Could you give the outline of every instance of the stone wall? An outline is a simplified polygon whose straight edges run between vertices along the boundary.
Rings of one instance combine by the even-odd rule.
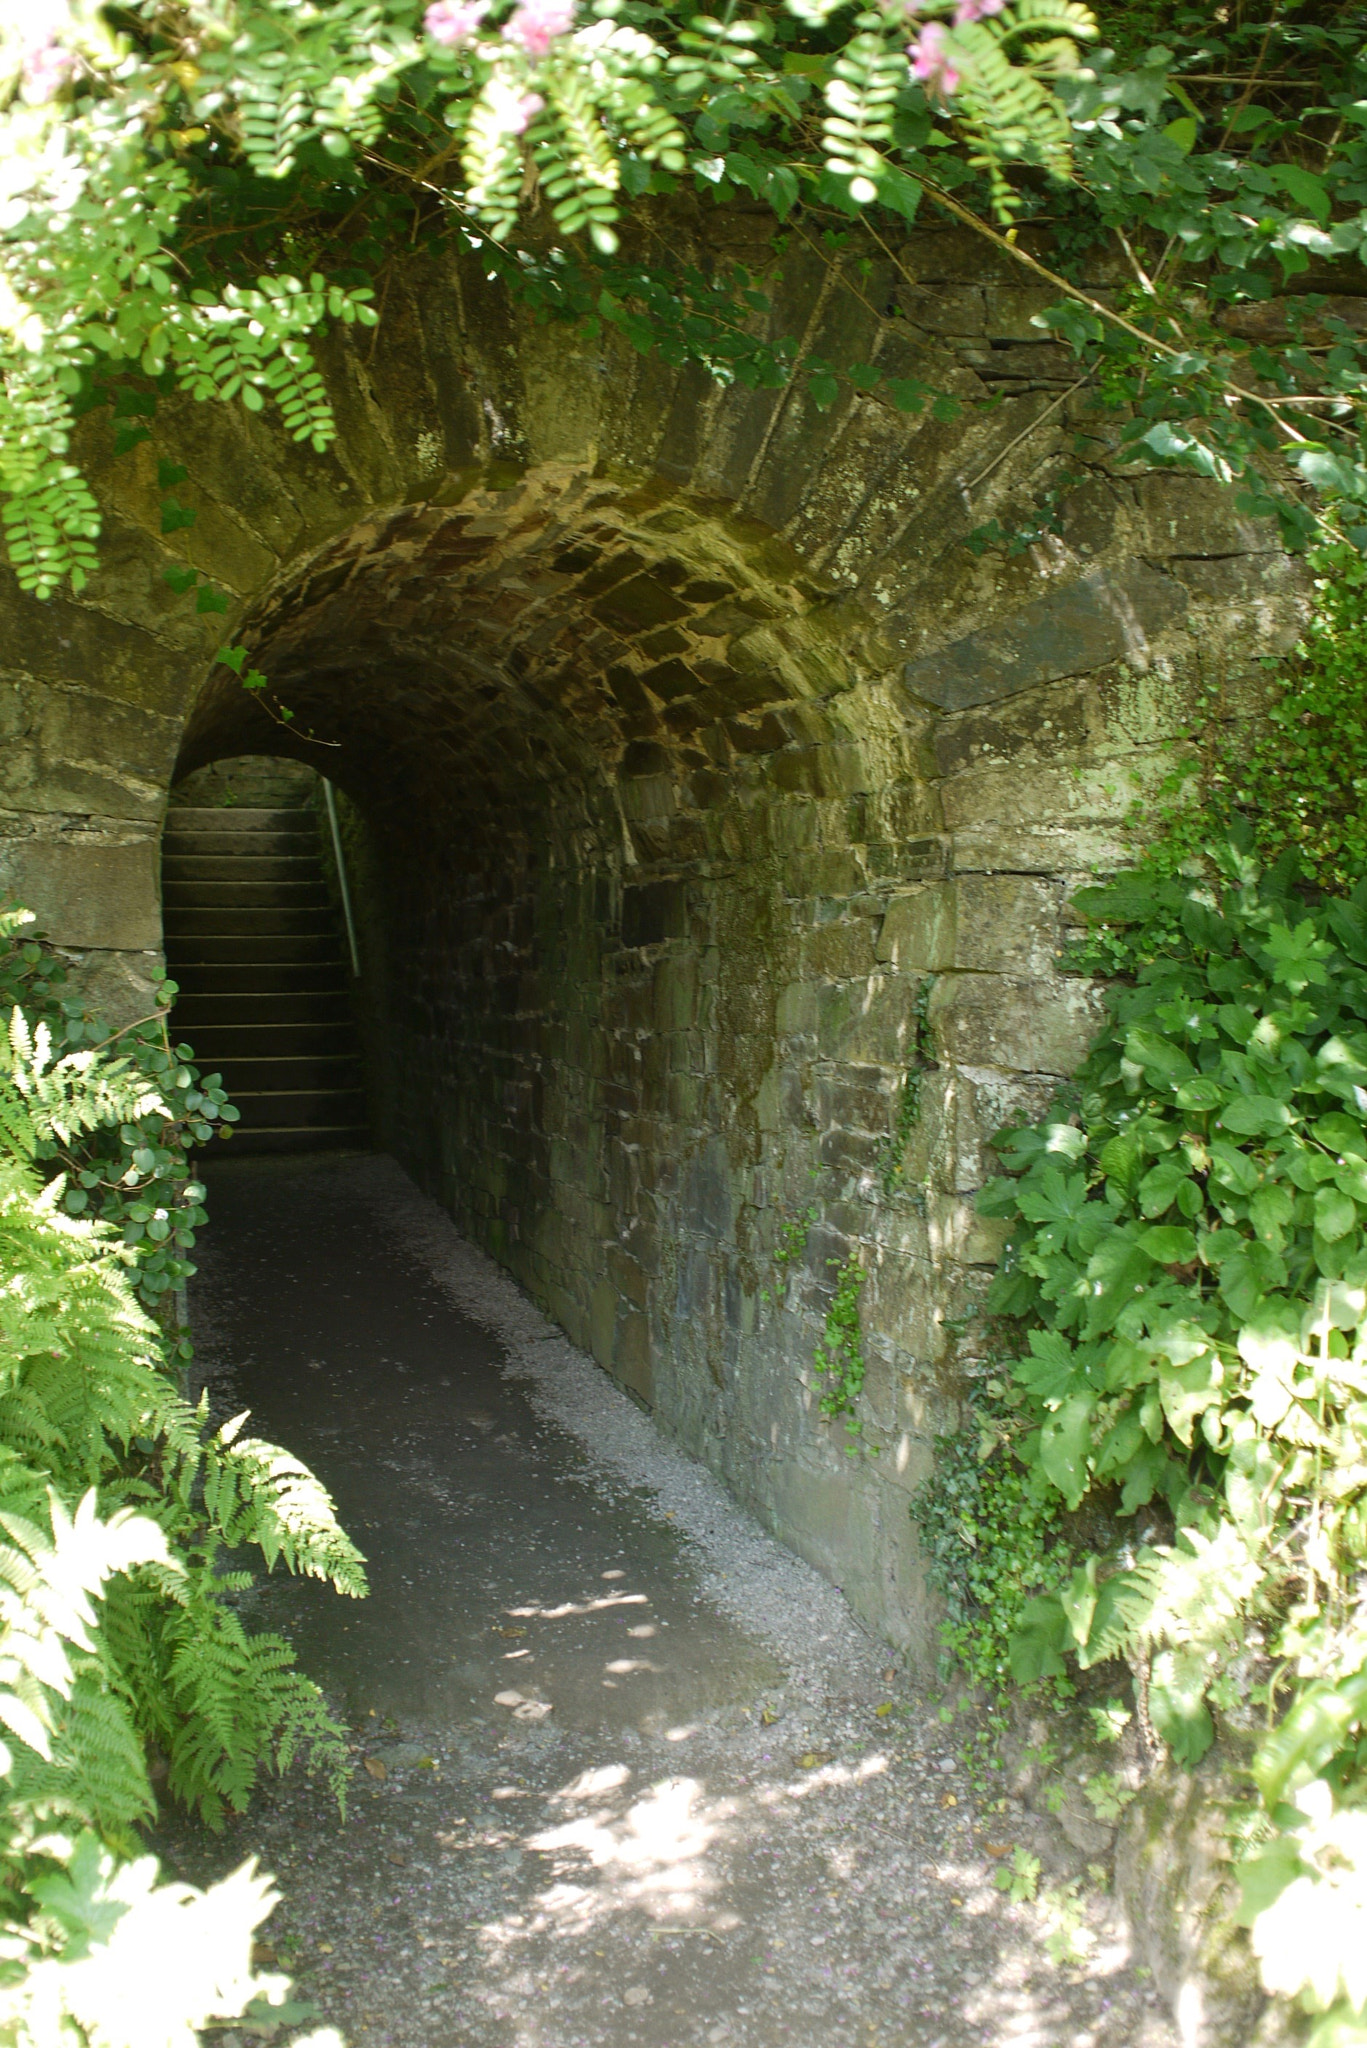
[[[509,315],[468,258],[396,273],[376,354],[330,345],[343,439],[327,458],[288,447],[263,419],[164,402],[152,442],[106,471],[107,563],[81,601],[5,602],[0,647],[10,704],[0,868],[107,987],[132,986],[154,961],[156,832],[173,779],[244,752],[304,758],[344,790],[367,973],[364,1014],[385,1141],[560,1321],[894,1640],[924,1647],[928,1616],[906,1507],[953,1401],[998,1240],[972,1213],[992,1128],[1042,1104],[1085,1046],[1096,994],[1056,972],[1070,889],[1126,853],[1122,820],[1171,767],[1169,744],[1193,715],[1244,716],[1257,658],[1295,635],[1301,584],[1270,538],[1200,482],[1117,467],[1065,354],[1029,322],[1050,294],[1024,289],[958,232],[922,233],[864,275],[793,257],[774,284],[773,325],[812,356],[880,362],[959,397],[958,419],[908,418],[857,392],[821,413],[805,393],[736,390]],[[861,1456],[820,1413],[812,1360],[837,1264],[860,1257],[868,1377]],[[234,593],[228,621],[199,619],[165,587],[154,468],[160,454],[187,464],[194,558]],[[1018,556],[964,548],[969,530],[1066,473],[1059,531]],[[289,720],[274,723],[210,657],[228,632],[246,642]],[[712,254],[755,258],[750,224],[711,226]],[[777,1277],[780,1232],[813,1211],[796,1267]],[[909,1068],[921,1069],[917,1118],[899,1114]]]

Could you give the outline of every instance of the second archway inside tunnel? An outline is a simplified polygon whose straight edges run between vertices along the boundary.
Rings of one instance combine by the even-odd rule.
[[[219,1073],[241,1120],[233,1132],[235,1152],[302,1152],[370,1145],[370,1119],[354,1005],[355,950],[348,940],[325,783],[315,770],[295,761],[263,754],[222,759],[184,778],[172,791],[162,842],[162,889],[167,972],[178,988],[172,1022],[176,1036],[190,1042],[201,1068]]]

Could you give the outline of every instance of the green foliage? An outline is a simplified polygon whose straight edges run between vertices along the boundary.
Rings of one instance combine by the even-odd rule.
[[[247,1632],[232,1603],[250,1575],[221,1572],[223,1553],[251,1548],[356,1597],[366,1590],[362,1565],[317,1481],[283,1450],[243,1435],[244,1416],[217,1431],[180,1396],[162,1335],[132,1285],[148,1250],[112,1224],[67,1207],[68,1175],[43,1176],[54,1153],[108,1133],[170,1127],[176,1115],[141,1062],[96,1045],[57,1055],[48,1028],[14,1008],[0,1054],[0,1531],[0,1895],[8,1930],[0,1944],[0,2042],[47,2048],[54,2011],[70,2015],[70,2038],[143,2048],[162,1999],[168,2041],[188,2042],[205,2016],[231,2013],[284,1981],[253,1979],[248,1959],[249,1932],[273,1901],[250,1867],[205,1896],[158,1884],[151,1860],[126,1865],[136,1824],[153,1814],[147,1749],[165,1755],[170,1789],[212,1824],[244,1806],[263,1767],[285,1768],[298,1753],[342,1795],[347,1754],[341,1732],[281,1638]],[[185,1948],[119,2019],[118,2001],[173,1925],[186,1928]],[[21,956],[8,972],[40,974],[43,962]]]
[[[1018,1844],[1013,1850],[1010,1864],[1002,1866],[995,1872],[993,1881],[996,1888],[1007,1893],[1012,1903],[1030,1903],[1036,1898],[1042,1866],[1040,1859]]]
[[[143,1305],[167,1322],[173,1291],[192,1275],[195,1234],[204,1221],[203,1188],[190,1171],[191,1153],[227,1132],[239,1118],[216,1074],[201,1076],[188,1045],[171,1046],[165,1017],[177,989],[170,980],[160,984],[156,1011],[115,1033],[66,987],[66,962],[50,948],[22,934],[34,923],[30,913],[0,910],[0,1012],[7,1020],[16,1005],[48,1031],[48,1053],[41,1068],[28,1067],[23,1085],[35,1091],[34,1107],[46,1111],[33,1154],[45,1175],[64,1174],[63,1206],[68,1214],[91,1216],[118,1227],[124,1244],[136,1251],[131,1280]],[[146,1083],[141,1097],[129,1097],[128,1114],[81,1121],[56,1112],[78,1073],[101,1077],[100,1053],[117,1044],[122,1058]],[[190,1341],[183,1334],[177,1339],[179,1360],[189,1361]],[[75,1067],[61,1064],[67,1054],[81,1054]]]
[[[1009,1175],[985,1189],[980,1206],[1014,1224],[991,1303],[1025,1338],[1013,1372],[1030,1432],[1020,1443],[1033,1477],[1070,1509],[1088,1503],[1143,1520],[1141,1535],[1081,1558],[1056,1594],[1031,1603],[1011,1652],[1023,1676],[1071,1657],[1084,1668],[1122,1655],[1138,1670],[1154,1732],[1183,1763],[1196,1762],[1213,1740],[1215,1714],[1244,1704],[1259,1674],[1269,1710],[1289,1682],[1291,1705],[1257,1750],[1252,1768],[1267,1818],[1265,1842],[1244,1864],[1245,1908],[1267,1985],[1327,2014],[1324,2042],[1367,2025],[1358,1925],[1367,1897],[1367,1642],[1359,1617],[1367,1528],[1367,884],[1338,899],[1311,892],[1291,853],[1262,872],[1246,827],[1216,854],[1220,887],[1172,874],[1129,875],[1079,898],[1087,914],[1137,934],[1134,983],[1113,991],[1110,1016],[1068,1095],[1047,1118],[995,1141]],[[1172,935],[1164,958],[1149,943],[1160,917]]]
[[[506,287],[547,316],[616,327],[636,346],[767,384],[800,374],[818,406],[850,390],[893,408],[951,416],[955,400],[880,363],[803,360],[796,340],[769,330],[758,294],[699,279],[647,215],[651,260],[620,251],[623,215],[686,188],[706,204],[762,206],[866,305],[872,265],[898,260],[890,239],[930,204],[1059,292],[1040,322],[1072,346],[1100,413],[1077,448],[1234,482],[1246,511],[1275,515],[1292,546],[1336,530],[1356,547],[1367,541],[1367,474],[1352,425],[1367,366],[1361,338],[1322,301],[1281,297],[1290,325],[1264,339],[1232,315],[1367,247],[1367,75],[1359,10],[1285,10],[1265,24],[1245,11],[1139,5],[1092,12],[1072,0],[1013,0],[977,18],[954,0],[843,10],[804,0],[715,17],[638,0],[490,0],[490,4],[291,0],[136,0],[113,13],[79,6],[34,34],[25,8],[0,19],[0,132],[5,165],[0,366],[0,515],[21,583],[43,596],[68,577],[78,589],[93,568],[101,513],[70,452],[73,421],[101,391],[119,397],[115,450],[146,437],[137,404],[176,384],[201,398],[278,408],[288,432],[322,447],[335,429],[310,338],[326,320],[373,323],[372,279],[398,241],[458,232]],[[1122,251],[1133,283],[1098,300],[1072,274],[1085,250]],[[1055,235],[1057,270],[994,225],[1044,213]],[[981,544],[1012,546],[1019,537],[995,518],[977,530]],[[200,609],[222,609],[224,592],[196,584]]]
[[[1013,1417],[999,1398],[982,1404],[965,1429],[937,1438],[933,1468],[911,1506],[930,1580],[947,1607],[941,1637],[949,1654],[972,1678],[996,1694],[1011,1681],[1011,1646],[1032,1601],[1055,1590],[1066,1578],[1072,1555],[1060,1532],[1061,1504],[1053,1490],[1024,1464],[1013,1447]],[[1046,1674],[1057,1678],[1064,1669],[1060,1658]]]
[[[866,1368],[862,1345],[860,1301],[864,1279],[864,1269],[857,1253],[851,1253],[844,1263],[829,1262],[836,1269],[835,1286],[826,1314],[823,1335],[814,1350],[814,1366],[824,1383],[819,1402],[820,1411],[829,1418],[843,1417],[847,1435],[847,1453],[855,1456],[862,1427],[856,1416],[857,1405],[864,1383]]]
[[[1286,669],[1284,685],[1245,764],[1223,764],[1229,802],[1248,818],[1263,858],[1276,858],[1287,844],[1294,845],[1306,873],[1324,890],[1345,894],[1367,870],[1367,563],[1355,547],[1339,540],[1311,555],[1317,597],[1311,624]]]
[[[920,1117],[921,1097],[925,1074],[938,1070],[928,1012],[937,977],[930,975],[923,979],[917,992],[912,1021],[912,1058],[903,1078],[894,1127],[881,1149],[877,1169],[879,1181],[885,1196],[893,1198],[904,1186],[906,1150]]]
[[[21,8],[0,19],[0,150],[7,164],[0,255],[6,289],[0,364],[0,514],[20,584],[45,598],[66,578],[79,590],[94,567],[101,512],[69,451],[73,421],[97,369],[174,382],[198,399],[278,406],[287,432],[322,449],[334,434],[331,407],[307,339],[326,319],[374,323],[371,286],[301,275],[309,236],[272,191],[317,195],[323,215],[357,216],[367,184],[405,176],[494,248],[512,239],[533,200],[562,244],[583,237],[598,260],[617,251],[622,200],[670,191],[682,174],[720,199],[755,193],[785,218],[805,185],[845,218],[878,201],[906,218],[915,213],[932,109],[908,64],[906,17],[900,7],[861,10],[843,47],[831,49],[824,7],[758,8],[744,18],[666,11],[643,0],[597,0],[581,20],[554,0],[420,9],[401,0],[229,0],[228,6],[136,0],[113,16],[82,7],[35,24]],[[1071,127],[1052,86],[1095,29],[1077,0],[1009,0],[997,16],[949,29],[963,138],[1005,215],[1019,203],[998,165],[1007,158],[1070,174]],[[618,317],[639,329],[651,316],[618,301]],[[360,229],[359,246],[379,252],[386,235]],[[259,247],[269,260],[249,272],[239,255]],[[378,225],[392,212],[383,190],[373,211]],[[458,185],[433,180],[459,163]],[[949,0],[930,0],[929,14],[949,14]],[[254,234],[263,215],[277,233]],[[233,210],[244,230],[232,247]]]

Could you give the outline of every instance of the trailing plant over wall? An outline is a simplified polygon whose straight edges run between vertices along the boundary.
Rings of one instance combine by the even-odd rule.
[[[860,1301],[865,1275],[857,1250],[842,1263],[828,1262],[836,1268],[834,1289],[826,1313],[822,1337],[814,1349],[814,1366],[822,1385],[819,1401],[820,1412],[831,1419],[842,1418],[847,1435],[846,1451],[856,1456],[862,1425],[857,1418],[857,1406],[866,1374],[860,1315]]]
[[[251,1574],[221,1572],[223,1552],[248,1548],[355,1597],[366,1591],[362,1560],[338,1525],[325,1490],[288,1452],[245,1435],[245,1415],[217,1430],[183,1399],[162,1332],[138,1301],[133,1282],[156,1244],[67,1207],[68,1175],[50,1172],[55,1157],[115,1129],[141,1139],[177,1118],[145,1067],[104,1045],[58,1053],[47,1026],[14,1007],[0,1049],[0,1548],[0,1902],[7,1925],[0,1947],[0,2041],[46,2048],[60,2019],[73,2040],[142,2048],[152,2039],[188,2044],[205,2018],[235,2014],[258,1995],[279,2005],[285,1981],[255,1978],[248,1959],[249,1934],[274,1901],[250,1866],[202,1897],[159,1882],[152,1859],[135,1860],[134,1826],[155,1811],[146,1761],[151,1747],[166,1758],[169,1790],[211,1823],[243,1808],[263,1768],[284,1768],[298,1754],[343,1793],[346,1753],[342,1732],[280,1638],[246,1631],[231,1601]],[[25,914],[3,913],[0,937],[14,939]]]
[[[829,363],[768,326],[769,302],[741,267],[708,276],[673,256],[657,215],[682,188],[707,204],[769,207],[779,243],[818,253],[838,290],[866,302],[867,264],[898,265],[897,239],[924,206],[970,230],[1057,298],[1040,319],[1078,353],[1079,381],[1116,420],[1097,422],[1078,448],[1236,482],[1248,510],[1274,512],[1293,543],[1310,539],[1327,504],[1354,546],[1367,536],[1367,472],[1355,437],[1364,368],[1360,338],[1330,305],[1304,296],[1285,320],[1263,315],[1317,265],[1356,261],[1367,238],[1367,74],[1361,9],[1312,0],[1263,18],[1248,9],[1085,7],[1076,0],[926,0],[855,8],[798,0],[714,16],[671,0],[436,0],[423,11],[410,0],[181,0],[102,8],[90,0],[0,9],[0,281],[0,517],[21,583],[43,596],[94,568],[101,513],[69,447],[76,416],[112,401],[116,449],[139,439],[161,388],[279,413],[289,434],[323,447],[336,430],[310,339],[325,322],[374,323],[377,282],[396,244],[459,233],[488,270],[542,317],[615,328],[637,349],[700,362],[721,380],[776,385],[799,373],[819,406],[853,390],[905,411],[954,402],[873,360]],[[1101,246],[1118,254],[1131,281],[1101,299],[1076,280],[1079,258]],[[1049,222],[1055,255],[1013,231],[1032,217]],[[630,252],[617,245],[633,210],[642,228]],[[222,594],[201,585],[200,607],[221,609]]]
[[[974,1401],[968,1426],[936,1438],[933,1468],[913,1499],[912,1511],[930,1581],[945,1603],[941,1640],[954,1663],[993,1694],[1005,1692],[1011,1680],[1010,1650],[1030,1599],[1056,1590],[1068,1575],[1073,1556],[1059,1529],[1064,1507],[1055,1489],[1042,1480],[1036,1464],[1016,1451],[1021,1419],[1013,1405],[1003,1400],[1003,1383],[988,1381],[985,1399]]]
[[[1367,2012],[1349,1920],[1367,1906],[1367,1859],[1354,1860],[1367,1791],[1367,1643],[1361,1613],[1367,1514],[1367,884],[1338,900],[1310,896],[1292,855],[1262,871],[1246,828],[1209,851],[1219,882],[1130,875],[1078,899],[1088,915],[1120,926],[1172,919],[1180,936],[1112,996],[1111,1015],[1071,1087],[1047,1117],[995,1141],[1008,1174],[985,1189],[979,1207],[1013,1226],[990,1306],[1022,1333],[1012,1379],[1029,1479],[1070,1510],[1094,1501],[1119,1517],[1115,1547],[1080,1558],[1065,1584],[1028,1602],[1010,1652],[1019,1683],[1124,1656],[1136,1673],[1148,1720],[1180,1761],[1198,1760],[1223,1714],[1245,1730],[1250,1702],[1276,1721],[1253,1761],[1271,1841],[1246,1869],[1248,1908],[1269,1988],[1299,1992],[1336,2016],[1323,2042],[1367,2041]]]

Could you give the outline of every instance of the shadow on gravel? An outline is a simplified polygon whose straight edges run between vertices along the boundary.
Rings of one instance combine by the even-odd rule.
[[[990,1879],[1024,1817],[996,1814],[985,1832],[945,1728],[889,1671],[834,1589],[769,1539],[467,1245],[388,1160],[213,1161],[208,1170],[212,1219],[191,1304],[197,1350],[217,1410],[253,1409],[253,1426],[310,1462],[369,1559],[372,1598],[355,1606],[311,1583],[275,1578],[252,1598],[261,1622],[286,1632],[353,1730],[355,1769],[346,1822],[298,1772],[268,1785],[250,1812],[217,1840],[168,1817],[157,1845],[184,1874],[202,1881],[256,1852],[285,1892],[269,1931],[275,1958],[355,2048],[965,2048],[1170,2048],[1171,2036],[1104,1918],[1085,1968],[1060,1972],[1042,1954],[1037,1916],[1007,1904]]]

